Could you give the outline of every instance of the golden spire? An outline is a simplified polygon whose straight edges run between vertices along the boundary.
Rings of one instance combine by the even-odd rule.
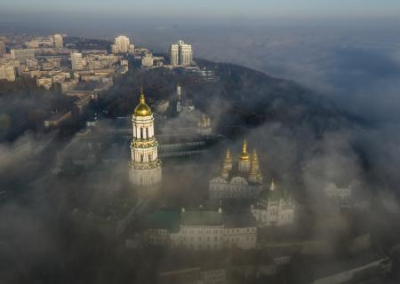
[[[250,170],[250,174],[253,175],[257,175],[259,171],[259,163],[257,155],[256,150],[254,150],[253,153],[251,161]]]
[[[275,190],[275,184],[273,178],[271,180],[270,190],[273,191]]]
[[[145,102],[145,97],[143,93],[141,93],[139,97],[139,102],[140,104],[144,104]]]
[[[225,162],[231,162],[232,158],[231,159],[231,154],[230,149],[227,149],[225,160]]]
[[[258,156],[256,151],[254,148],[252,158],[252,163],[257,164],[259,163]]]
[[[247,152],[247,144],[246,140],[244,140],[242,148],[242,152],[239,158],[241,160],[249,160],[249,156]]]

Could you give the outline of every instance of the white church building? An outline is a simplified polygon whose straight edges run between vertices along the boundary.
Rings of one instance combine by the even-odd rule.
[[[247,151],[247,144],[244,140],[242,148],[242,152],[239,156],[237,165],[234,166],[233,163],[230,150],[228,149],[220,171],[219,175],[211,179],[209,183],[209,195],[211,199],[227,199],[250,198],[257,198],[263,188],[263,179],[257,154],[255,150],[251,156]]]
[[[282,189],[277,189],[273,180],[271,180],[270,190],[265,190],[260,196],[258,201],[256,205],[251,205],[251,211],[257,222],[260,227],[275,226],[285,226],[293,224],[295,220],[295,213],[296,207],[294,202],[291,197],[287,192]]]

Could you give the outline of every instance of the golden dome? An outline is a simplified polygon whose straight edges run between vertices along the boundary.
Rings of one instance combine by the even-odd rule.
[[[247,144],[246,140],[244,140],[242,148],[242,152],[239,157],[240,160],[247,160],[245,161],[249,160],[250,157],[249,156],[247,152]]]
[[[145,98],[143,93],[141,93],[139,99],[139,103],[136,107],[134,111],[134,115],[137,116],[148,116],[152,114],[151,109],[145,102]]]
[[[272,177],[270,188],[271,191],[274,191],[275,189],[275,184],[273,179]]]
[[[224,161],[229,163],[232,162],[231,153],[229,149],[227,149],[226,155]]]
[[[259,164],[259,162],[256,150],[254,148],[252,159],[252,163],[255,164]]]
[[[250,172],[251,175],[257,175],[259,171],[259,164],[258,157],[255,149],[253,152],[253,153],[251,161]]]

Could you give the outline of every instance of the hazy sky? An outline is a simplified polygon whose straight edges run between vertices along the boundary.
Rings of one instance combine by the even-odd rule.
[[[141,13],[152,15],[174,16],[184,13],[191,15],[216,16],[223,16],[244,15],[248,17],[256,16],[314,16],[319,17],[328,15],[333,16],[339,15],[370,16],[396,16],[400,15],[400,0],[353,0],[250,0],[246,1],[240,0],[167,0],[116,0],[112,1],[106,0],[71,0],[65,1],[43,0],[0,0],[0,4],[4,10],[10,10],[24,12],[67,11],[79,11],[87,13],[100,11],[109,13],[113,12],[130,13],[134,14]]]

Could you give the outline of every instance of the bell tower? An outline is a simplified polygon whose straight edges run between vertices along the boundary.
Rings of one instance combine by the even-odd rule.
[[[162,175],[161,166],[161,162],[158,157],[158,143],[154,134],[154,118],[150,108],[145,101],[145,96],[142,91],[139,97],[139,103],[135,109],[132,117],[133,135],[133,139],[131,143],[131,160],[129,165],[130,167],[130,180],[132,184],[141,187],[150,187],[159,184],[161,181]]]

